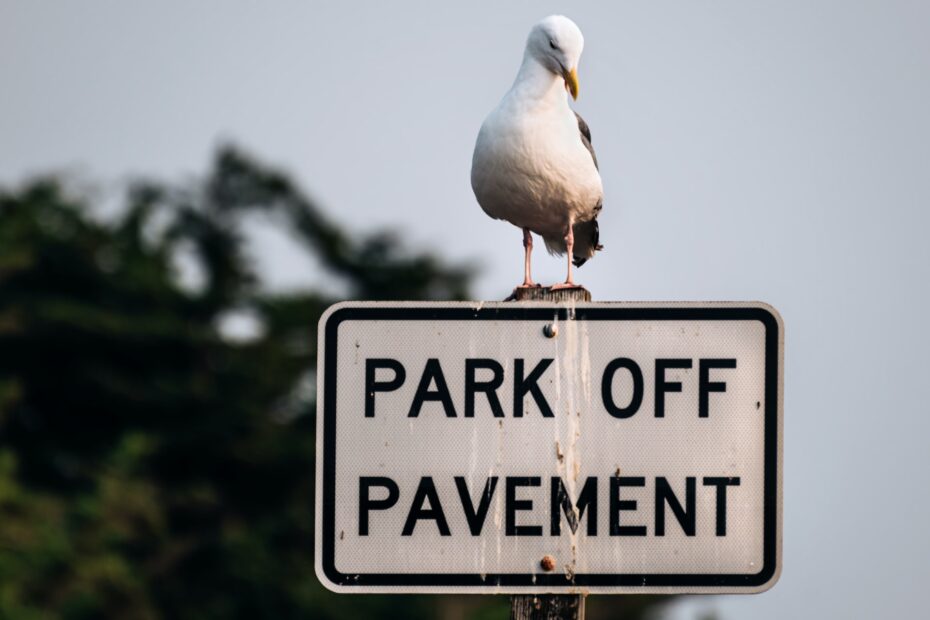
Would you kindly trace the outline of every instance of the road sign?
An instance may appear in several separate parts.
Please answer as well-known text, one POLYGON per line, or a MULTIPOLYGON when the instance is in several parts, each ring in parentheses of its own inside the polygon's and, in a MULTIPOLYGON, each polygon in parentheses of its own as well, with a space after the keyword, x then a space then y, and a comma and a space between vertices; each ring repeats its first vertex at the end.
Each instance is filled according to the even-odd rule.
POLYGON ((781 498, 783 326, 775 309, 760 303, 580 303, 572 305, 533 303, 352 303, 334 305, 322 318, 319 329, 316 571, 326 587, 341 592, 570 592, 635 593, 759 592, 775 584, 781 567, 781 498))

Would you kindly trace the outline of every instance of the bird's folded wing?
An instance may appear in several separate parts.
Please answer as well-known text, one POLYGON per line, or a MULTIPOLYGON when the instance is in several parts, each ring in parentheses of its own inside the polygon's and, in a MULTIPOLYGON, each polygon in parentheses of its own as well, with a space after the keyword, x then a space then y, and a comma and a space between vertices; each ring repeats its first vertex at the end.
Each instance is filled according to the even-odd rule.
POLYGON ((574 112, 578 122, 578 126, 580 133, 580 137, 583 144, 590 154, 594 163, 595 167, 599 169, 597 159, 591 141, 591 133, 588 125, 584 119, 576 112, 574 112))

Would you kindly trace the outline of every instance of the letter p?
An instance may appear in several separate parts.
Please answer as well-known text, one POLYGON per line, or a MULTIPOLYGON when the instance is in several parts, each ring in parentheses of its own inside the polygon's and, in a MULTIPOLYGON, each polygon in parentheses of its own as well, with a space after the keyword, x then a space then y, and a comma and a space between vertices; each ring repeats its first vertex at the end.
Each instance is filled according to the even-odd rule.
POLYGON ((397 390, 404 382, 406 374, 403 365, 396 360, 387 358, 366 359, 365 380, 365 418, 374 417, 375 411, 375 392, 385 392, 397 390), (377 381, 377 369, 388 369, 394 371, 394 377, 387 381, 377 381))
POLYGON ((391 478, 376 476, 371 477, 361 476, 359 480, 359 536, 365 536, 369 535, 369 511, 374 510, 385 510, 391 508, 397 503, 399 496, 399 487, 391 478), (371 487, 380 487, 387 490, 387 496, 382 499, 371 499, 371 487))

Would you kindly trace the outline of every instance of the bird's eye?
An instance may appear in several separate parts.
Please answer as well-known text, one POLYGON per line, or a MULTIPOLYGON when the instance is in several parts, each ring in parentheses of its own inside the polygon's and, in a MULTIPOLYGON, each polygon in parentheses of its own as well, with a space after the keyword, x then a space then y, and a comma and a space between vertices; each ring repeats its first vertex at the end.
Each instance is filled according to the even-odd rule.
POLYGON ((554 50, 558 50, 558 46, 554 43, 554 41, 550 39, 549 42, 550 47, 554 50))

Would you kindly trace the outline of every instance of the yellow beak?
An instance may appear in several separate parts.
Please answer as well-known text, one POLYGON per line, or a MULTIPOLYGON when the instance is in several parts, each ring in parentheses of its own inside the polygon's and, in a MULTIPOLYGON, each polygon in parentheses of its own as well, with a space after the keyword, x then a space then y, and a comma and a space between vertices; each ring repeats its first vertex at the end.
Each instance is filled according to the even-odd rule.
POLYGON ((571 70, 564 73, 563 75, 565 82, 566 88, 571 94, 571 95, 575 101, 577 99, 579 90, 579 84, 576 69, 572 68, 571 70))

